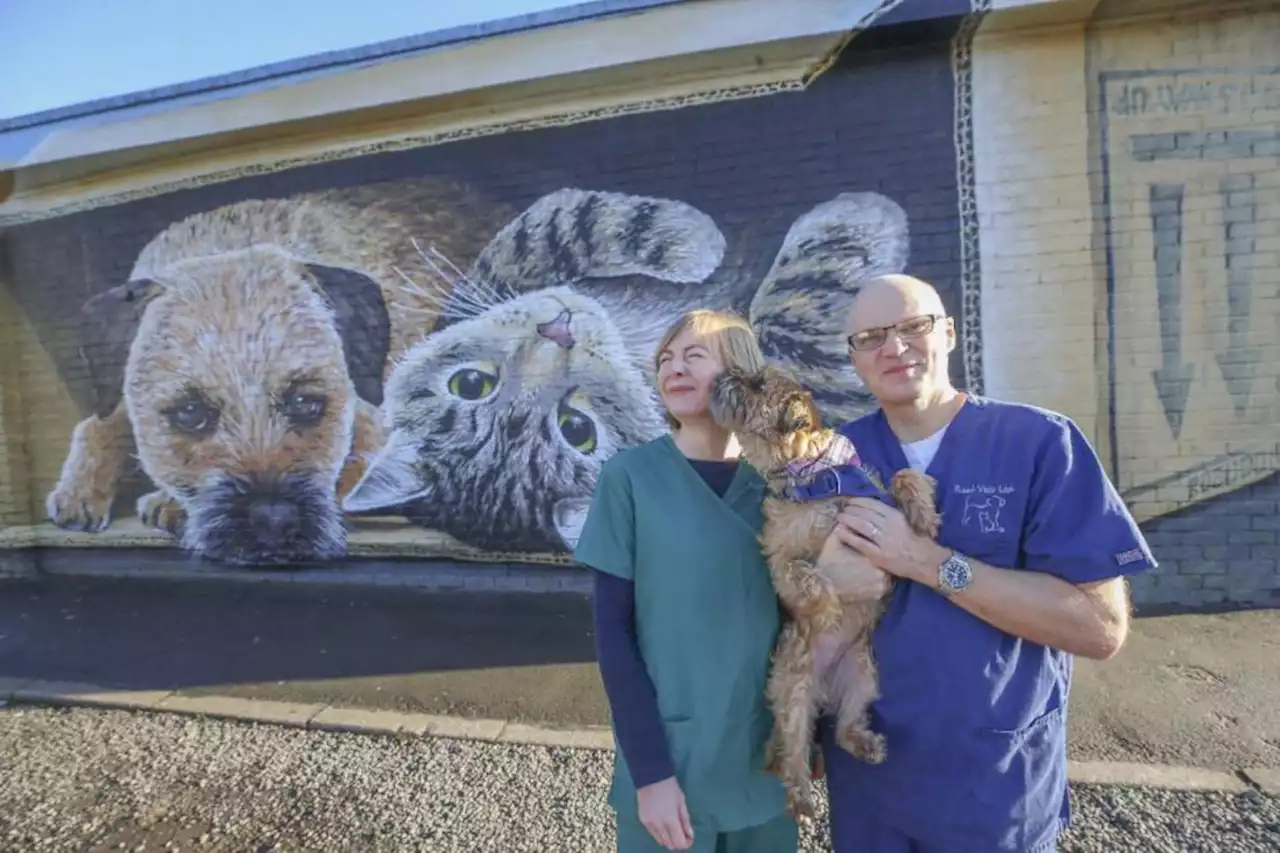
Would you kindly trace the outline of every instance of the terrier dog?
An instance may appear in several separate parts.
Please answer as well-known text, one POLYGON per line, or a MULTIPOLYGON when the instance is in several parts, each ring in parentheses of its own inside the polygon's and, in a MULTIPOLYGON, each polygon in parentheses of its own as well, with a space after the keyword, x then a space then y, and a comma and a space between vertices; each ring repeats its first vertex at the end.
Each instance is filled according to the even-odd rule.
POLYGON ((831 429, 824 429, 812 397, 797 381, 770 366, 758 374, 730 368, 718 378, 711 396, 711 414, 717 423, 737 434, 745 459, 765 477, 769 493, 764 502, 765 521, 759 538, 776 590, 791 618, 781 627, 766 692, 775 720, 767 750, 768 770, 783 779, 789 813, 794 817, 813 815, 810 762, 814 722, 821 713, 834 713, 837 719, 836 740, 847 751, 866 762, 879 763, 887 757, 884 736, 869 729, 868 708, 878 697, 878 677, 869 639, 888 597, 875 601, 842 601, 832 581, 813 565, 835 523, 843 498, 860 494, 893 498, 914 531, 935 538, 941 521, 934 504, 935 482, 913 469, 896 473, 887 492, 876 472, 860 460, 851 442, 831 429))
POLYGON ((473 201, 465 188, 442 180, 422 179, 385 187, 364 187, 232 204, 176 221, 143 247, 126 282, 92 297, 82 310, 82 352, 94 384, 97 411, 76 426, 59 483, 46 499, 49 518, 60 527, 96 531, 108 526, 113 502, 134 443, 140 465, 157 489, 136 502, 141 520, 182 539, 184 547, 218 561, 250 565, 293 565, 334 558, 346 552, 346 532, 338 502, 382 443, 382 384, 389 360, 431 328, 452 281, 429 293, 407 275, 433 263, 419 238, 445 262, 472 263, 490 230, 510 214, 473 201))

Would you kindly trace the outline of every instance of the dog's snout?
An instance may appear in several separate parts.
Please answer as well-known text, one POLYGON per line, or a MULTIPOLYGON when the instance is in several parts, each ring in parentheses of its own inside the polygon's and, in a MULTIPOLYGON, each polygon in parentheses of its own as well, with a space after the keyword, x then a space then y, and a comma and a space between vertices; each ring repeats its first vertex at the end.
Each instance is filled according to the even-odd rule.
POLYGON ((787 433, 810 428, 812 426, 809 415, 809 409, 804 395, 796 395, 789 400, 785 406, 780 410, 778 420, 778 430, 787 433))
POLYGON ((289 474, 279 477, 224 477, 203 487, 194 499, 196 510, 189 523, 189 534, 199 538, 201 552, 214 559, 240 564, 261 565, 279 565, 333 558, 345 547, 345 531, 332 498, 332 486, 321 479, 300 474, 289 474))
POLYGON ((249 509, 249 521, 253 527, 263 531, 278 534, 283 533, 298 522, 299 514, 298 507, 292 502, 276 498, 261 498, 251 502, 249 509))

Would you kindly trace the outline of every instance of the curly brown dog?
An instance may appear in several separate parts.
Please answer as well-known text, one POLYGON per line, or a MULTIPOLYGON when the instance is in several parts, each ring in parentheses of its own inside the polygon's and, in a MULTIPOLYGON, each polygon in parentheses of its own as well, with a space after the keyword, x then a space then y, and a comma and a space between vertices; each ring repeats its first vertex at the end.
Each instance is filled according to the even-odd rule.
POLYGON ((887 492, 875 471, 860 461, 853 446, 833 429, 824 429, 810 394, 795 380, 771 366, 758 374, 731 368, 719 377, 711 395, 711 417, 738 436, 746 460, 764 476, 769 490, 760 542, 780 599, 791 616, 780 631, 767 690, 775 724, 767 752, 770 771, 780 776, 787 791, 788 812, 794 817, 811 816, 810 763, 814 721, 823 712, 837 716, 836 740, 843 748, 866 762, 879 763, 887 756, 884 737, 869 728, 868 708, 880 693, 869 637, 886 601, 842 601, 831 580, 813 565, 835 523, 844 495, 852 493, 840 483, 863 477, 864 491, 892 497, 915 532, 934 538, 941 522, 934 503, 935 482, 922 473, 905 469, 894 476, 887 492))

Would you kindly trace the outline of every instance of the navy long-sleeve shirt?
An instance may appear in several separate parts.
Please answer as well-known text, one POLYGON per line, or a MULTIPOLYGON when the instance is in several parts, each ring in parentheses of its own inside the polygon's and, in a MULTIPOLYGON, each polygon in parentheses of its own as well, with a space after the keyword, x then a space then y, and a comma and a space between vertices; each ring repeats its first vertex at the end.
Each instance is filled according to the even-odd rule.
MULTIPOLYGON (((673 776, 674 767, 658 707, 656 692, 640 651, 635 630, 635 591, 633 582, 596 570, 594 577, 594 603, 593 610, 598 661, 611 710, 617 740, 637 789, 673 776)), ((688 460, 715 494, 723 497, 737 470, 737 461, 718 461, 688 460)))

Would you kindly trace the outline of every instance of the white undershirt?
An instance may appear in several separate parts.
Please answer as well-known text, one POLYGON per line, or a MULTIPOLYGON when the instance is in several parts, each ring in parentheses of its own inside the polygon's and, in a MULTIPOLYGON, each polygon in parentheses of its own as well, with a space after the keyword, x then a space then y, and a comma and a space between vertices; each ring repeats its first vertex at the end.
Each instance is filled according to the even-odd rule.
POLYGON ((911 468, 920 472, 924 472, 933 460, 949 425, 948 424, 927 438, 918 441, 902 444, 904 453, 911 468))

